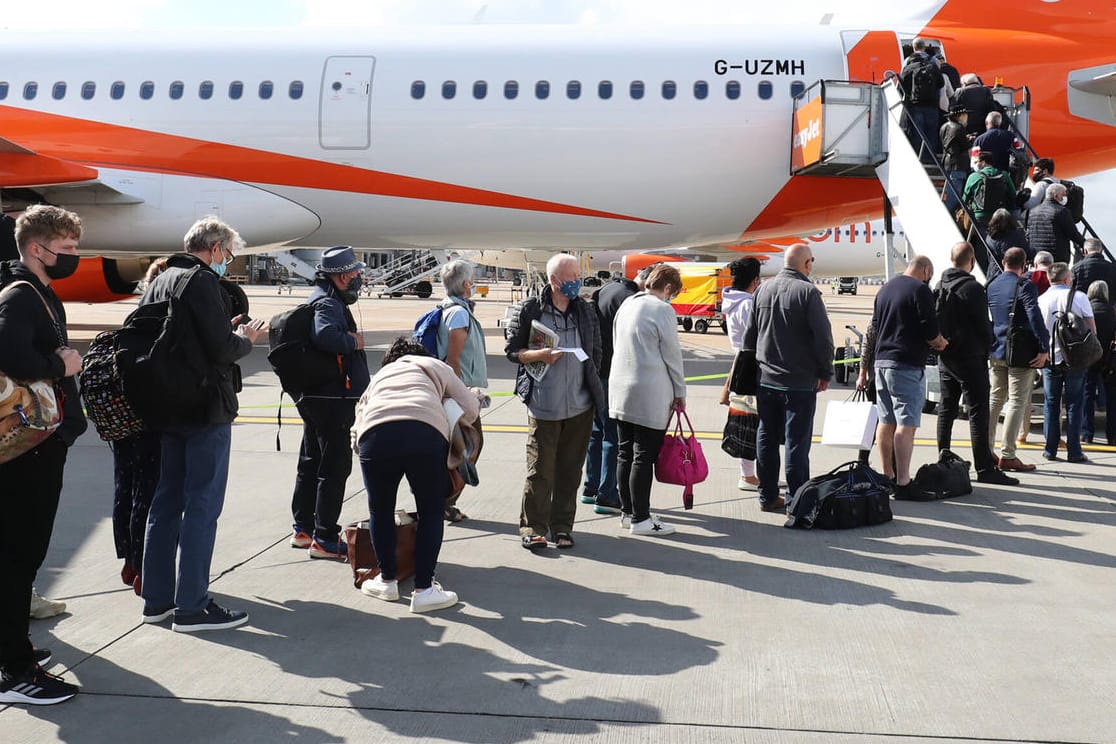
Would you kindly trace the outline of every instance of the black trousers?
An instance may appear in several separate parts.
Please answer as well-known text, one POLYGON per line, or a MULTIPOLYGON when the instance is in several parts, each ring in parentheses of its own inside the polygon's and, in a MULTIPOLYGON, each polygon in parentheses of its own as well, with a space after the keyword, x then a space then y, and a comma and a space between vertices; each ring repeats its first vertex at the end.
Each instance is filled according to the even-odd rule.
POLYGON ((617 420, 618 437, 617 470, 617 485, 623 513, 632 515, 632 522, 640 522, 650 517, 650 496, 654 472, 654 466, 663 443, 666 431, 617 420))
POLYGON ((112 443, 114 466, 114 497, 112 523, 117 557, 125 560, 127 564, 137 571, 141 570, 147 519, 160 474, 161 450, 161 436, 159 432, 143 431, 112 443))
POLYGON ((942 396, 937 424, 937 442, 939 450, 951 448, 952 427, 958 415, 962 394, 969 409, 969 422, 974 466, 977 472, 993 467, 996 463, 991 447, 989 427, 990 405, 990 383, 987 359, 974 357, 957 359, 941 357, 939 363, 942 396))
POLYGON ((31 591, 36 574, 44 560, 49 546, 63 482, 63 474, 68 448, 55 434, 32 450, 0 466, 0 591, 0 669, 10 675, 21 676, 33 666, 32 646, 28 636, 31 591))
POLYGON ((321 540, 336 541, 340 532, 339 519, 347 480, 352 470, 352 451, 350 439, 350 430, 354 424, 356 399, 305 398, 296 405, 304 423, 303 434, 292 501, 292 510, 295 530, 309 532, 321 540))

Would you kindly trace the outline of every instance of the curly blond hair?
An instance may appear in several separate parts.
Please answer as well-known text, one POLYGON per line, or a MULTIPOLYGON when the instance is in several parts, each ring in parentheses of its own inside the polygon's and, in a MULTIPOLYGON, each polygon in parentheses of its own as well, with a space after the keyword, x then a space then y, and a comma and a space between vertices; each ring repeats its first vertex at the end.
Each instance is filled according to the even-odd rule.
POLYGON ((71 239, 80 240, 82 233, 82 225, 80 217, 74 213, 59 207, 48 205, 32 205, 16 219, 15 236, 19 253, 23 256, 28 246, 34 242, 43 243, 58 239, 71 239))

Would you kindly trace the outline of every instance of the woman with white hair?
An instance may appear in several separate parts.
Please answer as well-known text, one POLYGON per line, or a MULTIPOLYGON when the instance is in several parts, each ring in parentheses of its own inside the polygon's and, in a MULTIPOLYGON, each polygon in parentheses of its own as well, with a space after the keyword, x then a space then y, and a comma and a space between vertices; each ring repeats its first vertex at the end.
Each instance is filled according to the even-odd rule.
MULTIPOLYGON (((446 292, 446 297, 441 304, 443 311, 437 338, 438 356, 450 366, 467 387, 483 388, 488 386, 485 340, 482 328, 473 313, 474 303, 470 298, 475 287, 474 270, 472 263, 457 259, 449 262, 442 267, 440 277, 446 292)), ((456 506, 460 493, 448 497, 444 516, 447 521, 454 523, 467 519, 467 515, 456 506)), ((480 431, 479 418, 475 427, 480 431)))
POLYGON ((1094 417, 1098 399, 1098 389, 1103 388, 1105 399, 1105 436, 1108 445, 1116 444, 1116 376, 1112 368, 1113 341, 1116 336, 1116 312, 1109 296, 1107 282, 1098 279, 1089 285, 1087 295, 1093 311, 1097 337, 1103 351, 1101 359, 1090 368, 1086 380, 1084 418, 1082 428, 1082 442, 1092 443, 1094 439, 1094 417))

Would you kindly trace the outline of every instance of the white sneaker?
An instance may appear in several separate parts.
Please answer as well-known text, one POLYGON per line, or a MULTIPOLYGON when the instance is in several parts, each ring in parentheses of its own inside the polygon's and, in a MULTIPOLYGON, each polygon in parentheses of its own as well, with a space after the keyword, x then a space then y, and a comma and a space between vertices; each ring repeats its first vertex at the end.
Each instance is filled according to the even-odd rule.
POLYGON ((29 617, 37 619, 46 619, 63 613, 66 609, 66 603, 45 598, 38 594, 37 590, 33 586, 32 591, 29 617))
POLYGON ((663 523, 657 516, 651 516, 649 519, 631 523, 630 530, 630 534, 636 536, 656 536, 656 537, 669 535, 675 532, 675 528, 669 524, 663 523))
POLYGON ((361 592, 368 596, 378 598, 387 601, 397 601, 400 597, 397 580, 384 581, 381 574, 377 574, 376 576, 363 582, 361 586, 361 592))
POLYGON ((412 593, 410 612, 419 613, 443 609, 455 605, 458 601, 458 595, 451 591, 444 590, 436 580, 428 590, 416 590, 412 593))
POLYGON ((738 489, 746 491, 758 491, 758 479, 752 478, 757 481, 754 483, 750 482, 746 476, 741 476, 738 482, 738 489))
POLYGON ((626 513, 621 515, 620 526, 621 531, 629 531, 631 526, 631 515, 626 513))

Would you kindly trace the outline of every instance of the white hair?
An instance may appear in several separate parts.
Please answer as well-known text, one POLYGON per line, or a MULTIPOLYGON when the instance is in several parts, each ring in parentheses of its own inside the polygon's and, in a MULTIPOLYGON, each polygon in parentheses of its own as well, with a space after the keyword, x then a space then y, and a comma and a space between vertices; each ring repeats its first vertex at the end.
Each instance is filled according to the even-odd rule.
POLYGON ((972 85, 980 83, 979 77, 974 73, 966 73, 960 76, 961 85, 972 85))
POLYGON ((577 257, 567 253, 554 254, 547 262, 546 267, 547 278, 556 277, 562 265, 567 262, 572 262, 576 265, 578 261, 577 257))
POLYGON ((456 259, 445 264, 440 271, 440 278, 446 291, 449 295, 458 297, 464 295, 464 283, 474 279, 474 270, 472 264, 464 260, 456 259))
POLYGON ((225 248, 234 254, 239 252, 244 247, 245 243, 236 230, 214 215, 209 215, 198 220, 191 226, 184 237, 184 247, 187 252, 196 253, 211 250, 218 244, 225 244, 225 248))

